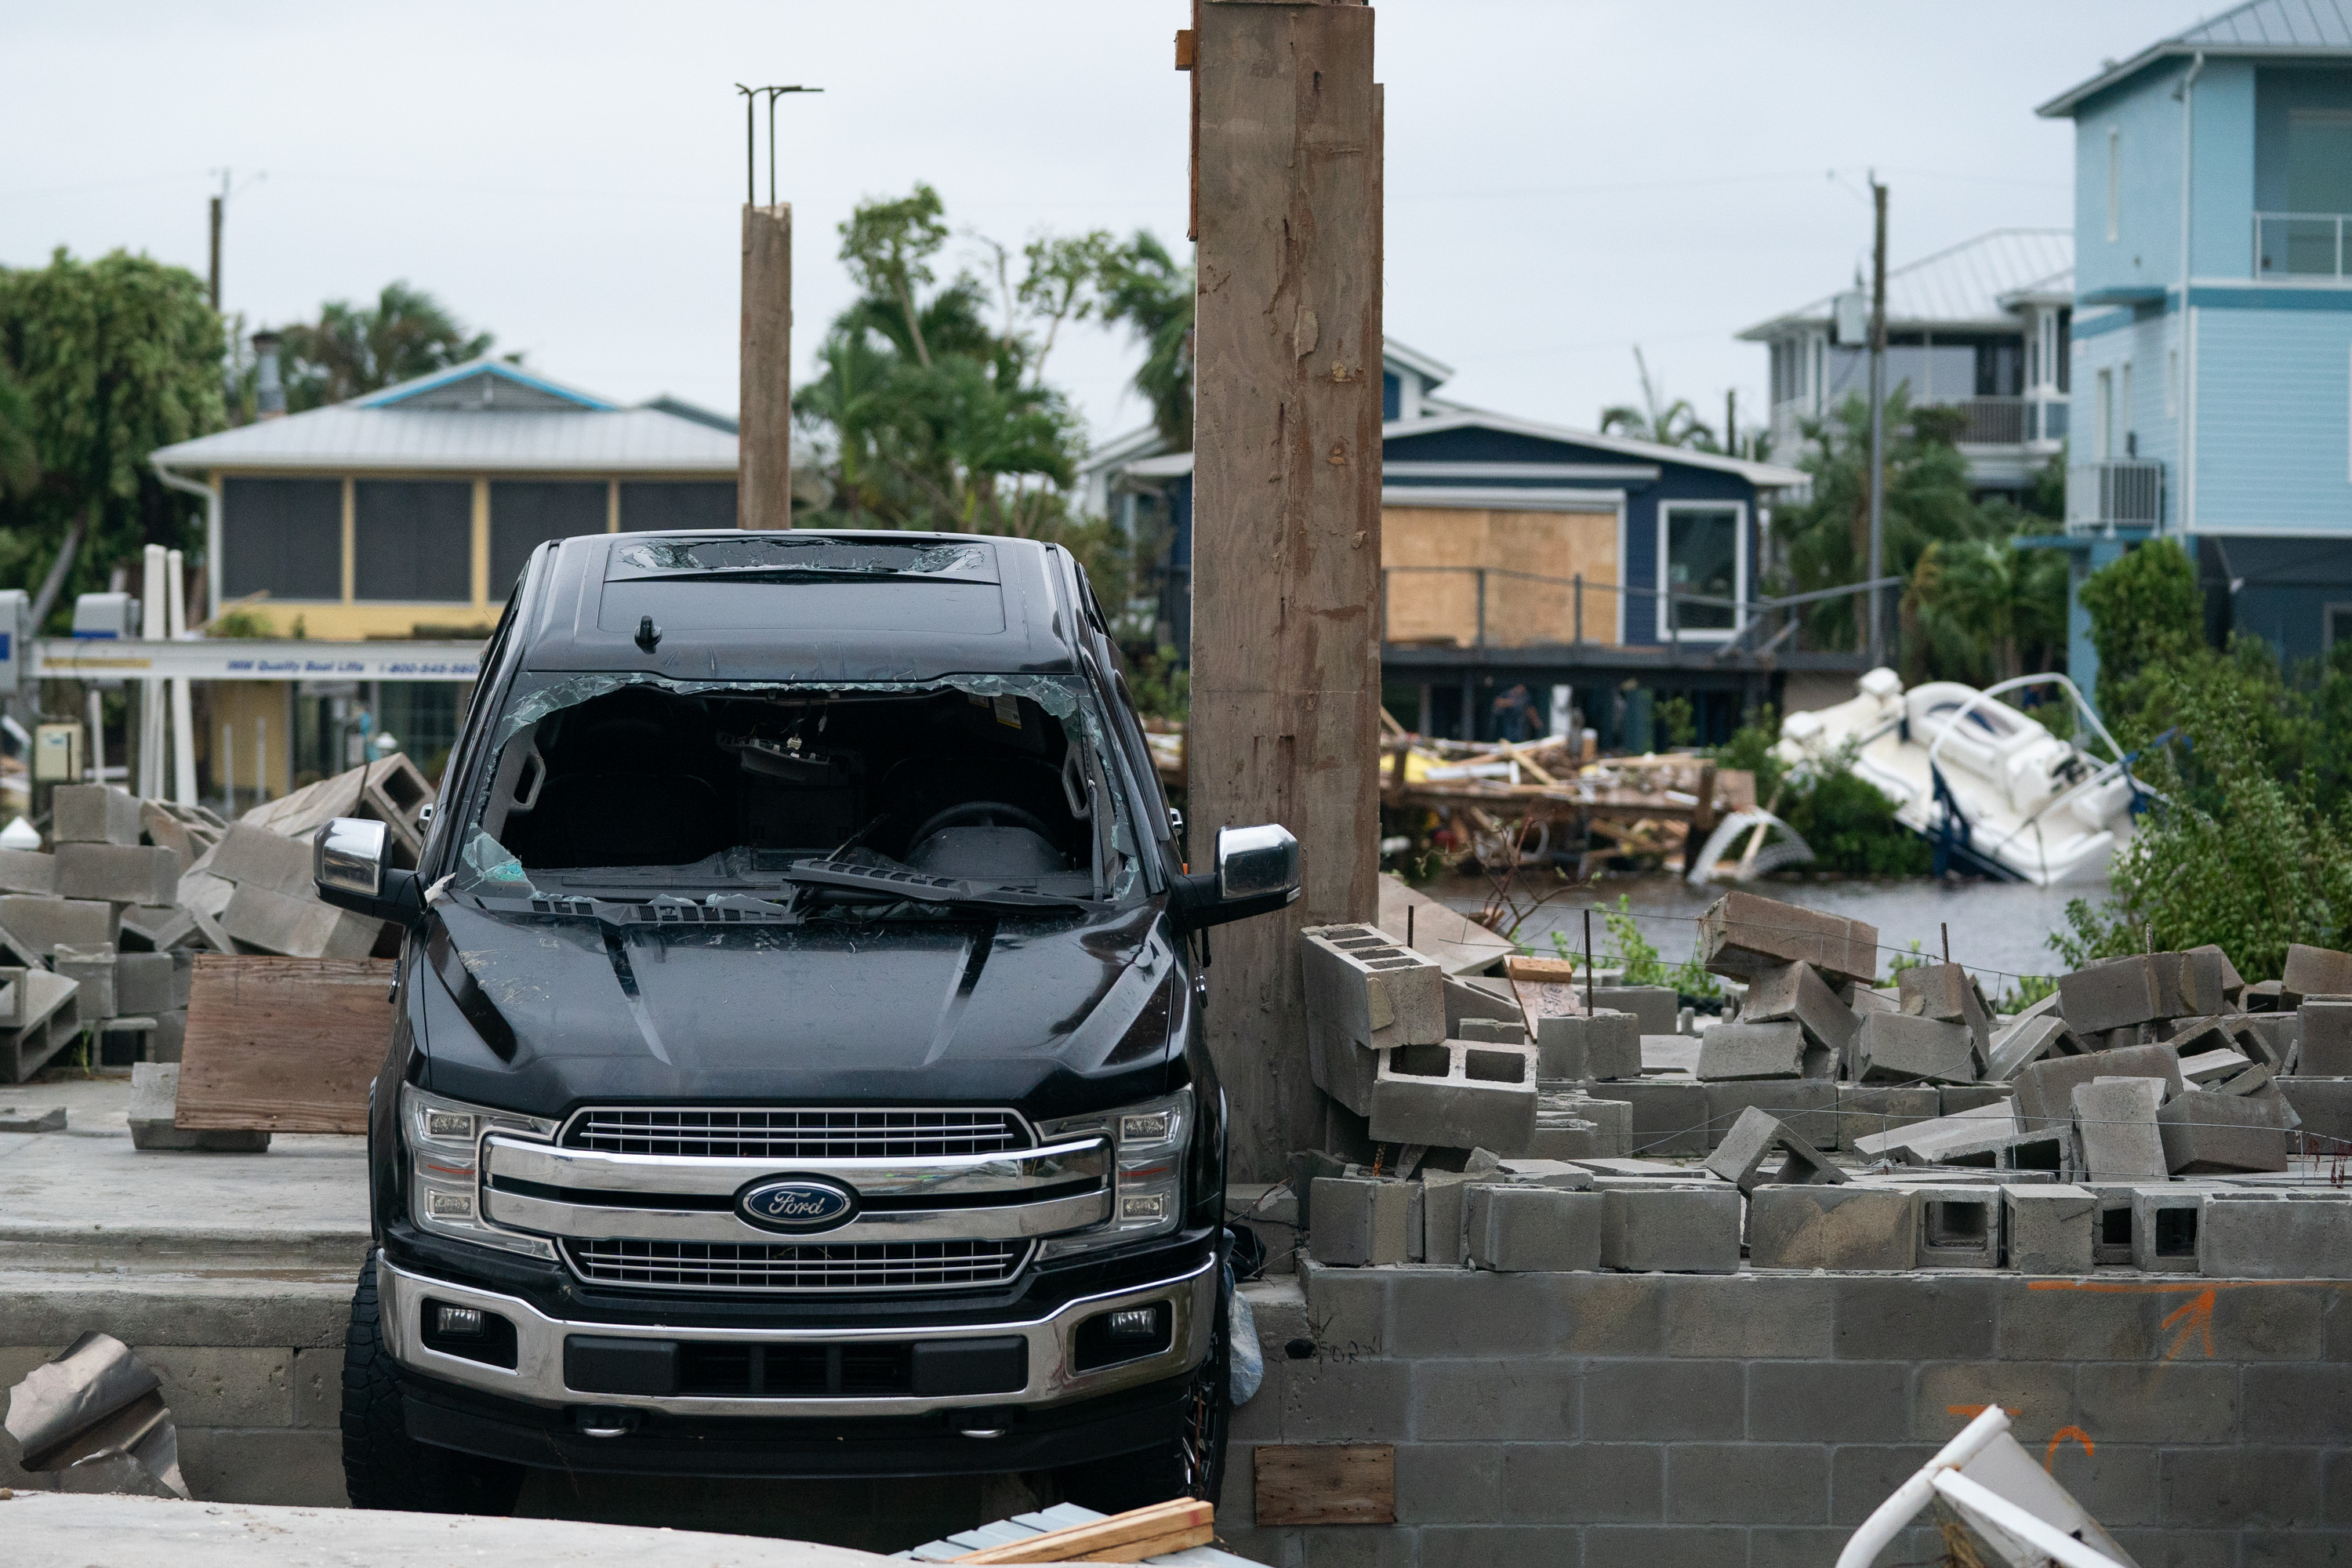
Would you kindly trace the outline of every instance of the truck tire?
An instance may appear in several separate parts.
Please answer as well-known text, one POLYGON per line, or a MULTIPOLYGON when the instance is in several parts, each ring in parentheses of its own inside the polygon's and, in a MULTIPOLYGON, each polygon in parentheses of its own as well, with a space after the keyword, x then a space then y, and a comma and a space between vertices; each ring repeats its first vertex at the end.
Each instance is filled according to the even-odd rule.
POLYGON ((1186 1497, 1216 1502, 1223 1480, 1231 1409, 1229 1354, 1230 1286, 1221 1284, 1216 1300, 1214 1325, 1209 1351, 1189 1384, 1186 1412, 1177 1432, 1160 1447, 1062 1468, 1055 1477, 1057 1493, 1065 1500, 1108 1514, 1186 1497))
POLYGON ((406 1433, 398 1369, 382 1341, 375 1261, 371 1258, 359 1277, 346 1340, 341 1422, 347 1494, 354 1508, 444 1513, 505 1514, 511 1511, 526 1472, 521 1465, 475 1457, 419 1443, 406 1433))

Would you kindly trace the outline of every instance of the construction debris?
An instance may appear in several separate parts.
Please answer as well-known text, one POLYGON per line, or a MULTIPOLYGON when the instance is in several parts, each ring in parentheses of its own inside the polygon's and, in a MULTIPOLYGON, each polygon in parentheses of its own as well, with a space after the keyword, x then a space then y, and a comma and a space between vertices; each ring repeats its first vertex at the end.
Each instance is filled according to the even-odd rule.
POLYGON ((184 1499, 190 1495, 179 1469, 175 1426, 162 1396, 160 1378, 116 1338, 89 1331, 54 1359, 35 1368, 10 1391, 5 1428, 21 1445, 21 1467, 31 1472, 58 1472, 65 1492, 128 1493, 184 1499))

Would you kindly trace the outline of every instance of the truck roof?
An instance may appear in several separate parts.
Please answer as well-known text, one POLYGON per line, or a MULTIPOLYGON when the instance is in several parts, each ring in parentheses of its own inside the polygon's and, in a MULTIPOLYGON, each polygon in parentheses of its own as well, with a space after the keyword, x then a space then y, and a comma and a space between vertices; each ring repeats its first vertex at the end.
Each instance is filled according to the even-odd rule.
POLYGON ((1070 592, 1067 553, 1042 542, 999 536, 886 531, 794 530, 636 532, 572 537, 541 547, 527 568, 518 615, 524 669, 544 672, 647 672, 685 679, 708 679, 920 681, 956 673, 1076 673, 1081 608, 1070 592), (650 650, 640 646, 639 632, 647 619, 659 636, 650 650))

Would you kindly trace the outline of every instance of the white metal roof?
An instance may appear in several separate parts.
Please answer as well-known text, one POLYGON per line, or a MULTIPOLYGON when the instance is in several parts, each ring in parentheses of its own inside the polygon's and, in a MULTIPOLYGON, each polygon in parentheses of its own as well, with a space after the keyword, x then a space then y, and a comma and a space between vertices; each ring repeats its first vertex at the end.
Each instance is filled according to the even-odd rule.
MULTIPOLYGON (((2073 261, 2073 232, 2059 228, 2007 228, 1994 230, 1887 272, 1887 312, 1889 323, 1906 327, 2016 326, 2008 300, 2039 296, 2062 283, 2070 289, 2073 261)), ((1796 325, 1829 321, 1835 296, 1832 294, 1737 333, 1742 341, 1769 341, 1796 325)))
POLYGON ((2251 0, 2159 41, 2125 60, 2105 65, 2100 73, 2037 108, 2036 114, 2044 117, 2068 117, 2087 98, 2136 75, 2160 58, 2208 55, 2286 58, 2352 58, 2352 6, 2344 0, 2251 0))
POLYGON ((702 423, 653 408, 522 412, 383 408, 347 403, 238 427, 159 448, 151 459, 160 466, 186 470, 291 469, 513 472, 577 471, 732 477, 739 467, 737 438, 702 423))

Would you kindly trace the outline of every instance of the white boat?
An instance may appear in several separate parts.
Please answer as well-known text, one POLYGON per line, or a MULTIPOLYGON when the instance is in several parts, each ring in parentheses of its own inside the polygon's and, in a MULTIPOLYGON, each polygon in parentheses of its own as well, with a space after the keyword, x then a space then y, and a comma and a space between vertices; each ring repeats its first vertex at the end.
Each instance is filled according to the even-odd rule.
POLYGON ((1857 697, 1831 708, 1788 716, 1774 752, 1790 765, 1822 764, 1851 747, 1852 768, 1895 804, 1897 821, 1937 845, 1938 866, 2047 886, 2104 879, 2114 850, 2132 837, 2135 803, 2149 794, 2130 773, 2128 759, 2071 681, 2060 675, 2029 675, 1980 689, 1955 682, 1928 682, 1906 691, 1896 673, 1882 667, 1861 677, 1857 697), (2054 686, 2072 702, 2075 733, 2095 737, 2110 761, 2053 734, 2036 719, 1998 700, 2006 693, 2034 686, 2054 686))

